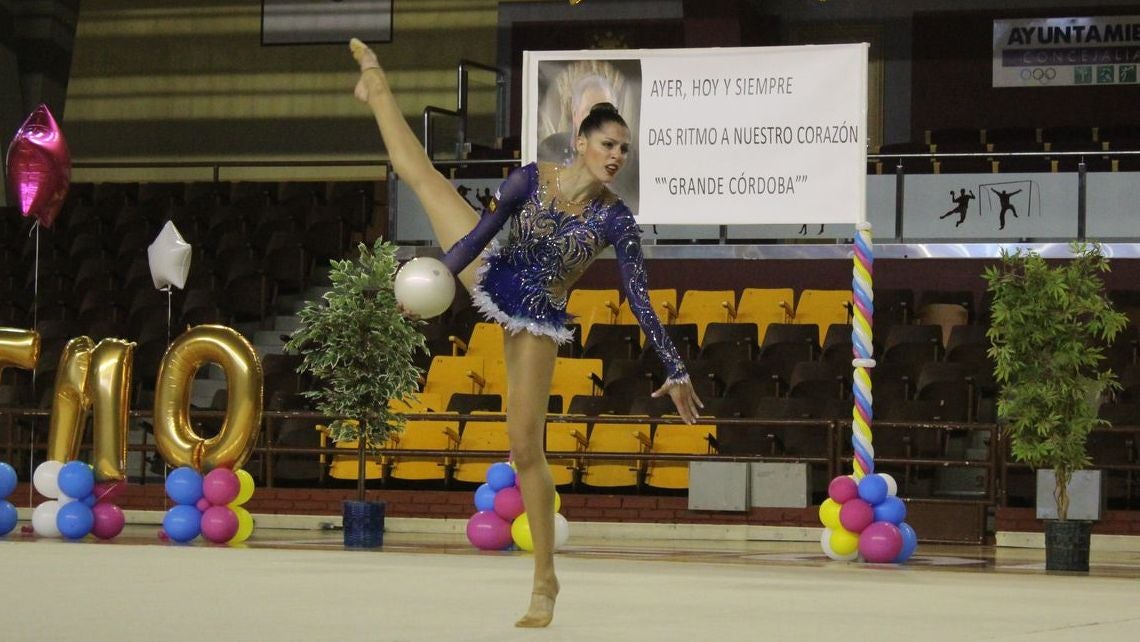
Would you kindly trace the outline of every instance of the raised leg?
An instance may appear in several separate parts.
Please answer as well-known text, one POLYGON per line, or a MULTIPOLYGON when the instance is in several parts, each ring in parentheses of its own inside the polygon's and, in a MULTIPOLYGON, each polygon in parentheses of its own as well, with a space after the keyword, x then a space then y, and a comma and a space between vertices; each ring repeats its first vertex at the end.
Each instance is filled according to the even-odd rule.
MULTIPOLYGON (((446 250, 470 231, 478 221, 478 216, 472 208, 456 191, 450 182, 435 169, 419 141, 409 127, 398 105, 374 52, 359 40, 354 39, 349 43, 352 54, 361 67, 361 75, 354 92, 357 98, 369 105, 375 117, 384 143, 396 174, 413 189, 426 211, 434 233, 441 246, 446 250)), ((459 275, 461 282, 470 290, 474 282, 475 271, 483 262, 478 258, 459 275)))
POLYGON ((508 381, 507 422, 510 441, 534 545, 534 578, 530 605, 527 612, 515 625, 521 627, 545 627, 550 623, 559 588, 553 561, 554 535, 554 486, 544 453, 545 418, 557 347, 552 339, 521 332, 505 335, 505 351, 508 381))

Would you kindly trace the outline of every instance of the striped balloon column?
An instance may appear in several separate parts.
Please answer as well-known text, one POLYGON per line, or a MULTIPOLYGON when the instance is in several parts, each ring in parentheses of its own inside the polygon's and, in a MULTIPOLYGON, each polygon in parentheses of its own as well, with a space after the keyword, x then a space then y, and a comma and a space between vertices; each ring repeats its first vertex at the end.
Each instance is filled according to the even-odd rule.
POLYGON ((871 224, 862 222, 857 225, 854 247, 853 286, 853 329, 852 334, 854 379, 853 394, 854 400, 852 442, 854 453, 854 476, 857 481, 874 472, 874 454, 871 429, 873 397, 869 369, 874 367, 873 352, 873 254, 871 224))

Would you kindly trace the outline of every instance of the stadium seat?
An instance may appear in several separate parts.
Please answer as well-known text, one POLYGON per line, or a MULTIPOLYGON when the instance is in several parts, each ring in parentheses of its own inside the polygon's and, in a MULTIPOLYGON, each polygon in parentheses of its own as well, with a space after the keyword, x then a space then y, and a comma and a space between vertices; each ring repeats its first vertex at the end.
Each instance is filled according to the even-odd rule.
MULTIPOLYGON (((716 441, 717 426, 709 424, 678 425, 672 424, 659 424, 654 431, 650 452, 657 454, 679 454, 706 455, 714 452, 713 445, 716 441)), ((645 484, 649 487, 672 490, 689 489, 689 462, 676 460, 663 461, 649 460, 646 466, 645 484)))
POLYGON ((676 320, 677 324, 694 323, 697 327, 697 339, 698 345, 702 345, 705 330, 709 323, 717 322, 722 323, 728 322, 736 313, 736 295, 732 290, 687 290, 683 296, 676 320))
POLYGON ((612 324, 617 322, 620 299, 617 289, 603 289, 599 290, 581 289, 574 289, 570 293, 566 309, 568 313, 574 317, 574 321, 581 326, 582 342, 588 341, 591 326, 596 323, 605 323, 612 324))
POLYGON ((822 338, 817 330, 821 328, 825 329, 830 325, 835 323, 844 324, 850 323, 851 318, 852 292, 848 290, 821 290, 805 289, 801 293, 796 305, 793 317, 793 323, 801 325, 812 324, 817 326, 816 344, 820 343, 822 338))
MULTIPOLYGON (((650 430, 648 423, 637 423, 635 417, 629 417, 631 423, 595 424, 590 431, 586 453, 627 453, 634 454, 642 452, 644 443, 648 442, 650 430)), ((641 467, 636 460, 615 460, 583 459, 582 482, 585 486, 596 488, 608 488, 633 487, 638 485, 641 467)))

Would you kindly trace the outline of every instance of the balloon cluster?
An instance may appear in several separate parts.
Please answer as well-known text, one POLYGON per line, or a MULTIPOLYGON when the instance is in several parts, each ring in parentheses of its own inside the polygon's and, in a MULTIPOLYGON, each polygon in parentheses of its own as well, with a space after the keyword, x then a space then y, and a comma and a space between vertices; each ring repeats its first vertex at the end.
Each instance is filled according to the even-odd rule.
POLYGON ((0 462, 0 537, 5 536, 15 528, 18 518, 16 507, 7 499, 15 489, 18 481, 16 473, 12 466, 4 462, 0 462))
POLYGON ((854 560, 861 556, 864 561, 875 563, 902 563, 912 556, 917 544, 917 537, 913 528, 904 521, 906 517, 906 504, 896 496, 897 484, 890 475, 880 473, 865 476, 857 482, 852 476, 840 476, 831 481, 828 491, 829 497, 819 508, 820 519, 825 528, 821 537, 821 544, 825 553, 832 559, 844 561, 854 560))
MULTIPOLYGON (((466 531, 469 543, 482 550, 505 550, 514 545, 525 551, 533 551, 534 546, 529 523, 514 468, 507 462, 498 462, 488 468, 486 482, 475 491, 475 504, 477 511, 468 521, 466 531)), ((562 498, 555 492, 555 549, 561 548, 569 538, 569 526, 566 518, 557 512, 560 508, 562 498)))
POLYGON ((254 482, 251 475, 243 469, 216 468, 203 476, 191 467, 184 466, 176 469, 168 475, 165 486, 168 497, 176 504, 165 515, 163 521, 163 533, 170 539, 179 543, 186 543, 200 535, 212 543, 240 544, 250 537, 254 526, 252 517, 243 506, 253 496, 254 482))
POLYGON ((120 534, 125 524, 125 517, 122 510, 113 502, 125 488, 126 481, 96 482, 94 471, 89 464, 76 460, 65 463, 54 460, 46 460, 33 471, 33 485, 38 493, 50 499, 34 507, 32 515, 32 528, 37 535, 45 537, 63 537, 67 539, 80 539, 90 534, 100 539, 111 539, 120 534))

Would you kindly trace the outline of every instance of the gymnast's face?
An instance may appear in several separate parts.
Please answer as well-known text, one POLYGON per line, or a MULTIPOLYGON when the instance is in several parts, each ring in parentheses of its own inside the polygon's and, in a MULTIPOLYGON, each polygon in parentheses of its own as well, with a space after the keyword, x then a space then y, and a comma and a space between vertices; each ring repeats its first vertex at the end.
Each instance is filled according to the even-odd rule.
POLYGON ((591 176, 602 183, 612 182, 627 160, 631 142, 631 135, 629 129, 616 122, 607 122, 598 129, 591 132, 586 136, 577 136, 576 144, 578 156, 591 176))

